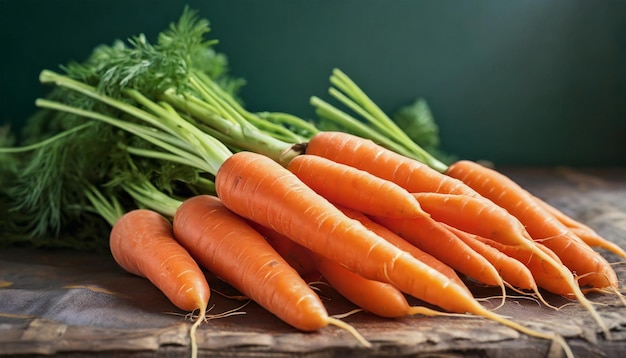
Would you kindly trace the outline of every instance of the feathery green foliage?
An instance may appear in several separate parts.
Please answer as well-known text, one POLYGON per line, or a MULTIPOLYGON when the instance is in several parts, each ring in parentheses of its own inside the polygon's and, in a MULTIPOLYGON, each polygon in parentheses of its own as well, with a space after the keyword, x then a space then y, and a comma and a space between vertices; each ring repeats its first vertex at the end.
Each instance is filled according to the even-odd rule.
MULTIPOLYGON (((164 91, 189 92, 191 72, 197 71, 223 85, 223 90, 236 101, 236 92, 245 82, 229 76, 227 58, 212 48, 216 41, 203 39, 210 30, 208 21, 198 19, 195 12, 185 9, 178 22, 159 35, 157 45, 151 45, 143 34, 133 37, 126 43, 118 40, 111 45, 98 45, 83 63, 73 62, 63 67, 67 75, 53 79, 65 83, 76 81, 90 90, 81 91, 62 85, 55 86, 40 103, 54 104, 73 111, 43 106, 27 121, 21 134, 21 148, 5 139, 0 152, 0 161, 12 163, 3 167, 0 180, 9 181, 0 194, 0 204, 8 225, 4 225, 3 240, 47 247, 100 248, 106 247, 109 223, 102 216, 90 193, 99 192, 105 197, 114 198, 127 210, 138 206, 126 189, 147 179, 159 190, 170 194, 208 192, 213 190, 210 173, 186 162, 184 155, 167 154, 158 144, 164 140, 184 153, 190 149, 183 139, 198 140, 183 130, 174 135, 144 122, 135 115, 137 110, 151 115, 155 122, 164 121, 162 126, 176 129, 185 120, 156 103, 164 91), (89 117, 85 114, 109 118, 121 123, 122 127, 89 117), (156 115, 143 106, 148 102, 164 111, 156 115), (148 134, 145 138, 127 128, 135 128, 148 134), (103 101, 105 97, 119 106, 103 101), (164 160, 175 157, 178 161, 164 160)), ((212 150, 208 141, 203 149, 212 150)))

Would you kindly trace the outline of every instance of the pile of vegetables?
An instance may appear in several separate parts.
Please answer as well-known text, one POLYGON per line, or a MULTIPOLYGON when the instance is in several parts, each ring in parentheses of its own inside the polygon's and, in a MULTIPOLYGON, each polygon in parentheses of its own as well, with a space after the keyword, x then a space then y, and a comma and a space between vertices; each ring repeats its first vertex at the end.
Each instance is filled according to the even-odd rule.
POLYGON ((3 133, 6 146, 1 149, 3 189, 0 198, 7 222, 6 244, 25 242, 39 246, 63 246, 75 248, 109 248, 116 262, 127 271, 148 278, 181 310, 198 312, 190 337, 203 321, 211 294, 203 270, 212 272, 288 324, 302 331, 316 331, 333 324, 348 330, 366 347, 371 344, 348 324, 329 315, 316 292, 302 278, 315 271, 344 296, 366 311, 386 318, 413 315, 471 314, 485 317, 532 336, 556 340, 570 356, 570 349, 560 336, 528 328, 481 305, 462 280, 463 275, 488 286, 507 287, 543 300, 540 289, 574 298, 588 310, 608 338, 611 332, 584 293, 591 290, 615 293, 621 298, 616 274, 606 260, 591 247, 600 246, 626 258, 624 251, 534 196, 501 173, 466 159, 447 164, 437 158, 437 131, 423 100, 401 110, 393 121, 341 70, 332 72, 330 93, 346 110, 313 96, 311 103, 320 119, 314 122, 286 113, 271 112, 251 113, 237 95, 244 81, 230 76, 226 57, 214 50, 215 41, 205 39, 210 24, 188 8, 152 45, 143 35, 97 47, 86 61, 66 64, 64 74, 43 70, 39 80, 53 86, 48 96, 37 100, 38 111, 28 122, 19 148, 3 133), (405 295, 412 296, 442 310, 409 306, 405 295))

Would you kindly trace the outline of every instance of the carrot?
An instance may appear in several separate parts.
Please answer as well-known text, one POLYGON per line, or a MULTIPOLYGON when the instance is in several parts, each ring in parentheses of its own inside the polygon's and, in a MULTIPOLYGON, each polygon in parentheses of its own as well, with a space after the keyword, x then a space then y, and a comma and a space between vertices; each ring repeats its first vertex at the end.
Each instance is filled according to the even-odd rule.
MULTIPOLYGON (((409 315, 421 314, 428 315, 445 315, 446 313, 437 311, 424 307, 410 306, 402 292, 388 283, 371 280, 365 278, 351 271, 334 261, 313 253, 285 236, 269 228, 253 223, 253 227, 265 236, 266 240, 274 247, 281 256, 297 257, 298 261, 305 260, 313 260, 315 267, 315 271, 321 274, 331 286, 345 298, 366 311, 382 317, 397 318, 409 315)), ((454 273, 450 268, 442 264, 447 269, 454 273)), ((362 214, 363 219, 368 220, 366 216, 362 214)), ((462 284, 459 278, 458 282, 462 284)), ((376 224, 370 221, 371 224, 376 224)))
POLYGON ((318 156, 302 154, 297 156, 291 160, 287 167, 292 172, 301 180, 319 194, 334 203, 375 216, 400 217, 412 217, 425 215, 415 198, 407 191, 394 183, 377 177, 367 172, 318 156))
POLYGON ((197 356, 197 346, 195 342, 195 331, 206 315, 206 309, 210 296, 210 289, 204 274, 198 265, 189 254, 174 238, 170 222, 156 212, 145 209, 137 209, 128 212, 121 216, 113 226, 110 235, 110 247, 114 260, 127 271, 136 275, 146 278, 162 291, 169 300, 180 309, 192 312, 198 310, 199 314, 190 331, 192 357, 197 356))
MULTIPOLYGON (((311 138, 306 148, 306 153, 321 156, 368 172, 380 177, 391 181, 411 192, 434 192, 478 196, 477 191, 467 185, 461 180, 450 175, 452 167, 444 175, 420 162, 406 157, 378 145, 372 141, 342 132, 320 132, 311 138)), ((584 269, 589 275, 580 282, 584 284, 592 278, 588 276, 603 277, 612 285, 616 285, 616 275, 606 264, 603 259, 599 258, 598 266, 604 269, 597 274, 584 269)), ((597 279, 603 281, 602 277, 597 279)))
MULTIPOLYGON (((340 263, 349 269, 367 278, 393 283, 398 285, 418 296, 428 295, 426 301, 436 304, 437 298, 431 295, 433 289, 426 290, 422 283, 406 275, 416 269, 421 275, 433 273, 435 277, 446 281, 435 285, 445 285, 458 294, 467 295, 466 291, 455 285, 448 285, 448 278, 379 237, 355 220, 350 219, 335 206, 300 181, 295 175, 267 157, 250 152, 238 152, 224 162, 216 177, 216 192, 226 206, 236 213, 286 236, 315 253, 340 263)), ((455 311, 463 310, 457 299, 446 302, 438 302, 447 309, 455 311)))
MULTIPOLYGON (((543 276, 555 281, 550 283, 550 287, 558 287, 558 293, 572 295, 573 291, 566 278, 570 276, 569 274, 563 276, 556 273, 560 271, 562 263, 559 257, 539 243, 532 240, 522 223, 504 209, 480 197, 470 197, 463 195, 453 195, 434 193, 414 193, 414 195, 428 213, 435 219, 459 231, 475 235, 475 239, 484 238, 499 244, 497 249, 510 253, 514 251, 516 255, 510 255, 526 264, 530 257, 537 268, 545 267, 549 274, 543 276), (540 250, 550 258, 544 263, 544 256, 535 254, 540 250), (550 268, 550 266, 557 266, 557 268, 550 268), (548 264, 553 261, 553 265, 548 264)), ((541 273, 533 272, 535 276, 541 273)))
POLYGON ((626 251, 614 243, 609 241, 605 238, 598 234, 595 230, 579 221, 572 218, 553 206, 541 199, 535 196, 534 198, 545 210, 549 212, 559 221, 564 225, 573 233, 589 246, 601 248, 613 253, 623 258, 626 258, 626 251))
POLYGON ((416 160, 407 157, 385 148, 367 139, 343 132, 326 131, 315 134, 309 141, 306 147, 305 153, 320 156, 367 172, 396 184, 410 192, 442 192, 460 194, 476 194, 473 190, 459 180, 447 176, 416 160))
POLYGON ((498 286, 504 289, 504 283, 500 275, 492 264, 449 231, 440 223, 429 217, 401 219, 376 217, 372 219, 389 229, 412 244, 436 258, 457 271, 485 285, 498 286))
MULTIPOLYGON (((590 312, 603 330, 607 339, 611 336, 608 328, 590 302, 586 298, 580 289, 579 284, 600 288, 609 287, 617 288, 617 275, 605 259, 578 238, 548 212, 539 205, 531 194, 505 175, 471 161, 461 160, 451 165, 446 172, 449 175, 463 181, 485 197, 506 210, 518 219, 524 226, 532 239, 539 241, 556 254, 563 261, 561 265, 540 250, 534 250, 534 254, 541 257, 560 271, 562 276, 566 279, 579 302, 590 312), (579 282, 575 281, 572 272, 580 276, 579 282)), ((528 240, 520 240, 519 244, 526 245, 528 240)))
POLYGON ((174 232, 176 237, 200 264, 288 324, 303 331, 315 331, 330 325, 335 325, 349 331, 364 345, 371 346, 353 327, 333 317, 329 317, 323 304, 317 295, 288 263, 270 246, 268 242, 243 219, 225 207, 219 198, 207 195, 200 195, 185 200, 178 209, 174 217, 174 232))
POLYGON ((461 230, 511 245, 518 245, 522 239, 526 244, 532 244, 532 240, 521 222, 501 207, 495 205, 490 201, 479 196, 455 195, 435 192, 431 193, 412 193, 423 208, 433 219, 461 230))
POLYGON ((520 221, 534 240, 539 240, 554 252, 570 270, 583 277, 578 281, 583 285, 599 288, 610 287, 618 287, 617 275, 605 259, 583 242, 538 203, 531 194, 509 178, 498 172, 480 165, 474 162, 464 160, 455 163, 449 167, 447 174, 464 181, 482 195, 508 211, 520 221))
POLYGON ((461 194, 469 196, 479 196, 476 190, 472 189, 459 179, 452 178, 448 175, 444 175, 420 162, 403 156, 380 146, 371 141, 352 135, 340 132, 320 132, 313 137, 306 146, 306 154, 319 155, 329 159, 361 169, 380 177, 391 181, 411 192, 432 192, 456 194, 461 194))
POLYGON ((321 273, 328 283, 344 297, 362 309, 378 316, 389 318, 399 318, 419 314, 429 316, 459 316, 459 314, 452 314, 435 310, 422 306, 411 306, 402 292, 389 283, 371 280, 365 278, 347 269, 338 263, 316 255, 318 259, 318 268, 321 273))
MULTIPOLYGON (((451 315, 446 313, 419 306, 410 306, 402 292, 388 283, 367 279, 347 269, 338 263, 311 252, 280 233, 254 223, 255 229, 264 235, 266 239, 284 257, 298 258, 296 266, 303 266, 298 262, 314 260, 315 271, 321 273, 328 283, 345 298, 366 311, 382 317, 393 318, 421 314, 430 316, 443 315, 451 315)), ((341 208, 349 217, 357 219, 369 229, 378 234, 384 234, 384 238, 410 253, 417 258, 438 270, 461 286, 465 285, 451 268, 407 242, 382 226, 372 221, 363 214, 353 210, 341 208)))
MULTIPOLYGON (((544 259, 535 254, 531 251, 518 247, 504 244, 482 237, 475 235, 474 239, 482 242, 496 249, 506 255, 513 258, 522 263, 529 269, 532 274, 535 281, 539 287, 553 293, 564 296, 573 297, 575 296, 569 283, 563 279, 561 272, 558 268, 552 265, 547 265, 544 259)), ((541 250, 546 254, 552 257, 555 262, 560 262, 560 259, 549 249, 541 244, 537 244, 537 248, 541 250)))
POLYGON ((327 200, 316 193, 285 168, 270 158, 251 152, 242 151, 234 154, 223 163, 216 176, 216 190, 224 205, 234 212, 282 234, 315 253, 335 262, 368 279, 389 283, 405 293, 454 313, 470 313, 487 318, 529 335, 555 341, 571 356, 571 352, 562 337, 534 330, 499 315, 485 308, 463 288, 456 284, 441 273, 376 235, 357 221, 349 218, 327 200))
POLYGON ((493 246, 489 245, 477 235, 471 234, 448 225, 444 226, 453 233, 473 249, 487 259, 498 271, 506 284, 510 285, 510 287, 516 290, 532 290, 539 300, 549 307, 555 308, 547 302, 541 294, 531 271, 528 267, 518 260, 497 249, 493 246))
POLYGON ((263 236, 266 240, 287 263, 295 269, 301 277, 305 278, 315 276, 319 276, 319 272, 316 259, 312 256, 311 252, 292 240, 274 231, 251 220, 247 220, 248 224, 263 236))
POLYGON ((384 226, 372 220, 361 212, 342 207, 338 207, 344 214, 350 218, 357 220, 367 228, 379 236, 402 250, 407 252, 420 261, 442 273, 449 279, 461 287, 466 289, 468 294, 472 294, 457 274, 452 268, 428 253, 420 249, 384 226))
MULTIPOLYGON (((444 315, 452 315, 447 313, 420 306, 410 306, 402 292, 388 283, 367 279, 347 269, 336 262, 315 254, 283 235, 270 229, 256 224, 255 229, 264 235, 283 257, 297 257, 299 262, 313 260, 316 272, 320 272, 327 282, 345 298, 366 311, 382 317, 393 318, 419 314, 431 316, 444 315)), ((372 221, 362 213, 344 208, 340 208, 350 217, 358 220, 375 233, 385 235, 385 239, 404 249, 423 262, 445 274, 449 278, 461 286, 465 285, 451 268, 407 242, 382 226, 372 221)))

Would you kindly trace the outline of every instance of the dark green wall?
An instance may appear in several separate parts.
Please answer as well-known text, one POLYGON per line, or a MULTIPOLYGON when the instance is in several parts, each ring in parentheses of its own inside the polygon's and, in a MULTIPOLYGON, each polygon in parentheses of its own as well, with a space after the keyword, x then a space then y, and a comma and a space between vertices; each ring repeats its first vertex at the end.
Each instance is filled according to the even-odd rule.
POLYGON ((221 40, 219 49, 229 55, 234 73, 249 80, 243 95, 250 109, 287 111, 306 117, 313 116, 307 101, 311 95, 326 96, 331 68, 339 67, 361 85, 384 110, 391 111, 419 96, 427 99, 441 128, 444 149, 463 158, 492 160, 499 164, 568 165, 626 165, 626 1, 504 1, 264 0, 201 1, 95 0, 0 0, 0 35, 2 46, 0 61, 0 123, 11 123, 16 128, 34 110, 33 101, 48 89, 38 84, 37 75, 42 68, 54 69, 72 59, 81 60, 99 43, 107 43, 143 32, 151 39, 180 15, 184 4, 189 4, 212 22, 213 36, 221 40))

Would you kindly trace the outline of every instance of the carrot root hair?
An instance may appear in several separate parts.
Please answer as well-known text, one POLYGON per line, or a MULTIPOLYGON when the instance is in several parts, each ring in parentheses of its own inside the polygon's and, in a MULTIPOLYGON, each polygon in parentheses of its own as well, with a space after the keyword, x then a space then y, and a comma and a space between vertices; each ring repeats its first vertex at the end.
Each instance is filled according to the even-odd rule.
POLYGON ((529 293, 522 290, 520 290, 512 286, 505 282, 509 288, 510 289, 518 293, 523 296, 536 298, 537 300, 547 307, 557 311, 559 310, 559 307, 557 307, 549 303, 541 293, 538 286, 535 283, 531 289, 533 293, 529 293))
MULTIPOLYGON (((620 292, 618 287, 610 286, 602 288, 591 287, 582 291, 586 294, 592 292, 594 292, 606 294, 615 294, 618 298, 622 304, 626 306, 626 299, 622 293, 620 292)), ((577 281, 583 278, 587 275, 583 275, 577 276, 575 278, 577 281)))
MULTIPOLYGON (((567 267, 559 264, 548 254, 541 250, 536 250, 532 252, 551 265, 560 272, 562 277, 567 280, 572 290, 574 297, 587 309, 604 333, 607 340, 611 339, 610 330, 593 305, 590 300, 586 298, 577 281, 567 267)), ((528 245, 534 247, 534 242, 528 242, 528 245)))
POLYGON ((199 314, 195 321, 191 326, 189 330, 189 334, 191 351, 191 358, 196 358, 198 355, 197 331, 200 324, 206 320, 206 307, 201 307, 199 314))
POLYGON ((484 317, 502 324, 525 334, 529 336, 550 340, 560 346, 565 354, 569 358, 574 358, 574 355, 571 349, 565 340, 561 335, 554 333, 550 334, 541 332, 534 330, 516 322, 505 318, 489 310, 485 309, 480 315, 484 317))
POLYGON ((223 318, 228 317, 235 315, 242 315, 246 313, 240 310, 251 302, 251 300, 247 300, 247 301, 238 307, 232 309, 227 311, 216 314, 209 315, 208 313, 211 309, 200 309, 198 316, 194 318, 194 314, 190 312, 189 316, 194 321, 190 328, 189 332, 191 352, 191 358, 197 358, 198 352, 197 334, 197 330, 202 323, 210 320, 223 318))
POLYGON ((408 315, 422 315, 432 317, 441 316, 452 317, 456 317, 467 318, 468 316, 467 314, 457 313, 444 312, 432 309, 427 307, 421 306, 410 306, 408 311, 408 315))
POLYGON ((353 335, 362 345, 369 348, 373 345, 366 339, 357 331, 355 327, 335 317, 330 316, 326 319, 329 325, 333 325, 346 331, 353 335))

